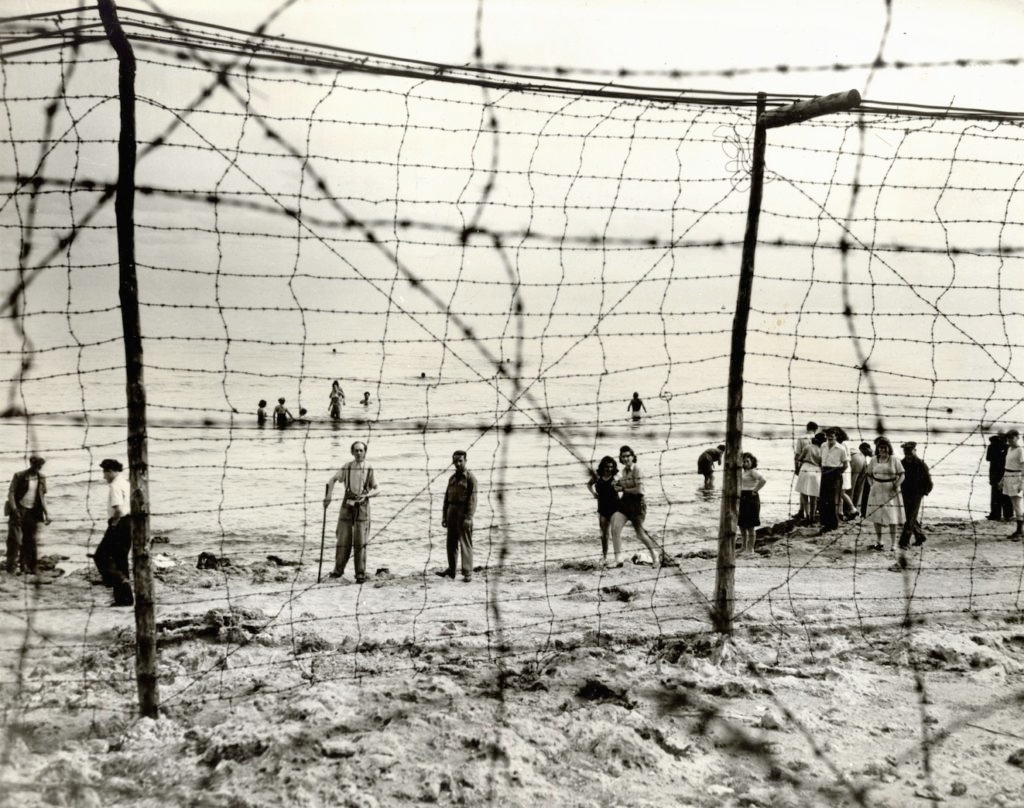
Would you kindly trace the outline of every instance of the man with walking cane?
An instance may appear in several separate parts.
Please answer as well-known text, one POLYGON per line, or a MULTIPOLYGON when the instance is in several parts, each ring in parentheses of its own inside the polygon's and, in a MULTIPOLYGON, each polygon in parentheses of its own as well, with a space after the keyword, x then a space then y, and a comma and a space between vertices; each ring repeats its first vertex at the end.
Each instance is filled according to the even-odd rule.
POLYGON ((379 493, 373 469, 365 460, 367 450, 365 442, 357 441, 350 446, 353 460, 346 463, 328 482, 324 502, 325 513, 331 501, 334 487, 337 482, 344 483, 344 494, 336 533, 337 537, 336 557, 334 567, 328 577, 339 578, 343 576, 350 556, 354 553, 355 581, 362 584, 366 579, 366 544, 370 529, 370 499, 379 493))

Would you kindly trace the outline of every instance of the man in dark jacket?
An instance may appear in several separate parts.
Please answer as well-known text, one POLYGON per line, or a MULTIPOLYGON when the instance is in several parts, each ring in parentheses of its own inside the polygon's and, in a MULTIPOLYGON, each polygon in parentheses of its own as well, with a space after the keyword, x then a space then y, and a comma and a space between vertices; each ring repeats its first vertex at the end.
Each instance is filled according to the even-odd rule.
POLYGON ((37 570, 38 549, 37 542, 38 524, 50 524, 45 498, 47 481, 41 471, 45 461, 42 457, 34 455, 29 458, 29 469, 14 473, 3 510, 8 519, 6 570, 10 575, 20 572, 35 574, 37 570))
POLYGON ((904 477, 901 487, 905 511, 905 522, 899 542, 901 549, 909 546, 910 535, 914 536, 914 546, 920 546, 927 540, 922 530, 918 517, 923 498, 932 491, 933 485, 927 465, 915 455, 916 442, 907 442, 902 444, 904 455, 902 462, 904 470, 904 477))
POLYGON ((1012 503, 1009 497, 1003 494, 1000 483, 1004 474, 1008 447, 1005 435, 1002 431, 997 434, 990 436, 986 456, 989 466, 989 478, 991 491, 990 512, 986 518, 990 520, 999 521, 1012 519, 1013 514, 1012 503))

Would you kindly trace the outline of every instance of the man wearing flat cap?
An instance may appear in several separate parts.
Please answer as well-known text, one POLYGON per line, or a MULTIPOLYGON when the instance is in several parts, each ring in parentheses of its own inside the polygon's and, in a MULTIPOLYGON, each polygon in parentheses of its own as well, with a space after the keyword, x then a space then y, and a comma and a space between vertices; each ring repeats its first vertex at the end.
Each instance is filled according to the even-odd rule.
POLYGON ((901 485, 905 511, 905 521, 899 542, 900 548, 908 548, 912 534, 915 546, 921 546, 926 540, 918 518, 923 498, 931 492, 933 485, 928 467, 915 453, 916 443, 911 441, 901 444, 904 454, 902 462, 905 475, 901 485))
POLYGON ((108 498, 107 503, 108 527, 94 554, 94 562, 99 571, 104 585, 114 588, 114 606, 129 606, 133 604, 133 597, 129 578, 128 559, 131 547, 130 512, 130 493, 128 480, 121 474, 123 467, 119 461, 105 458, 100 464, 104 478, 108 485, 108 498))
POLYGON ((29 468, 15 473, 11 482, 3 511, 8 518, 6 571, 11 574, 25 573, 34 575, 37 570, 38 548, 37 539, 39 523, 50 524, 45 498, 47 482, 41 472, 45 460, 36 454, 29 457, 29 468))

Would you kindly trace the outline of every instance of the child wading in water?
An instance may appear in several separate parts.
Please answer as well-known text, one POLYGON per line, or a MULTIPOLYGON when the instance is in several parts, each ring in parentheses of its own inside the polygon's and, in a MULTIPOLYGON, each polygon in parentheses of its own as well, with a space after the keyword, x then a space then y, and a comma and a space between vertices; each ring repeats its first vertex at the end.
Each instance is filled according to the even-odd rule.
POLYGON ((758 491, 767 483, 764 477, 757 469, 758 462, 756 457, 747 451, 741 454, 742 464, 741 485, 738 521, 742 542, 739 552, 752 552, 755 546, 756 530, 760 523, 760 504, 758 491))

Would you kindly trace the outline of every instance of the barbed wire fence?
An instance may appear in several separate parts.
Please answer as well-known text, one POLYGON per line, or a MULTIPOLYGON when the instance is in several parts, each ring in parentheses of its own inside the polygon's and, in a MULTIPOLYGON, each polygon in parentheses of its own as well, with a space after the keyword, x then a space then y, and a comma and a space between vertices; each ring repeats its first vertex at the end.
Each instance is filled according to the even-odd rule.
MULTIPOLYGON (((240 702, 340 682, 429 671, 450 645, 495 675, 499 733, 507 724, 505 693, 532 684, 551 658, 587 642, 649 645, 653 656, 692 651, 708 629, 717 501, 689 488, 697 453, 722 440, 732 307, 741 247, 756 96, 624 85, 622 73, 585 80, 484 63, 463 67, 397 59, 176 19, 159 11, 119 10, 138 64, 136 258, 147 373, 153 542, 193 556, 206 549, 233 563, 201 574, 156 553, 158 635, 164 649, 160 709, 187 712, 192 701, 240 702), (322 486, 358 438, 385 482, 369 547, 379 586, 344 588, 330 612, 312 611, 320 586, 311 572, 322 538, 322 486), (621 442, 635 446, 648 479, 649 528, 672 564, 617 583, 596 561, 594 514, 584 486, 590 469, 621 442), (430 587, 445 550, 438 510, 452 448, 466 448, 485 492, 476 521, 486 588, 442 595, 430 587), (537 598, 515 592, 516 577, 563 570, 593 571, 598 583, 567 596, 547 585, 537 598), (255 400, 281 395, 310 410, 286 431, 255 428, 255 400), (213 635, 223 642, 208 660, 168 654, 180 637, 213 635), (422 578, 422 600, 397 605, 386 597, 392 579, 422 578), (324 418, 329 382, 341 376, 348 392, 344 418, 324 418), (638 425, 624 421, 624 402, 633 389, 645 390, 650 412, 638 425), (255 654, 261 639, 286 643, 285 656, 255 654), (475 616, 453 629, 452 602, 475 616), (254 586, 267 609, 250 607, 254 586)), ((808 418, 843 426, 851 436, 900 435, 921 442, 944 501, 935 531, 968 536, 972 551, 960 564, 908 567, 900 590, 864 597, 859 589, 873 559, 853 523, 800 554, 786 541, 739 576, 735 619, 800 631, 807 650, 835 631, 913 648, 915 633, 965 611, 987 620, 1020 620, 1024 562, 992 565, 978 523, 989 485, 977 482, 989 433, 1020 418, 1018 344, 1021 120, 1011 113, 867 102, 855 110, 772 132, 744 377, 744 438, 770 479, 763 510, 783 523, 796 506, 789 488, 793 441, 808 418)), ((33 694, 56 688, 97 722, 128 721, 135 713, 130 635, 88 583, 87 561, 104 514, 97 461, 123 452, 126 420, 114 217, 118 65, 94 8, 6 20, 0 58, 4 118, 3 237, 4 304, 5 468, 15 471, 31 451, 47 455, 54 523, 47 539, 67 547, 79 570, 53 581, 23 579, 4 595, 5 757, 33 694), (125 696, 116 710, 96 694, 101 685, 125 696), (65 660, 45 673, 32 667, 42 657, 65 660), (117 656, 123 674, 110 678, 107 655, 117 656)), ((801 717, 775 702, 859 805, 868 800, 801 717)), ((924 756, 963 727, 955 721, 937 731, 922 720, 922 737, 909 753, 924 756)), ((994 697, 978 716, 1019 705, 1020 691, 994 697)), ((928 688, 917 654, 909 655, 924 707, 928 688)), ((693 694, 668 693, 667 710, 695 706, 693 694)), ((769 110, 807 99, 768 95, 769 110)), ((700 703, 705 719, 728 720, 700 703)))

